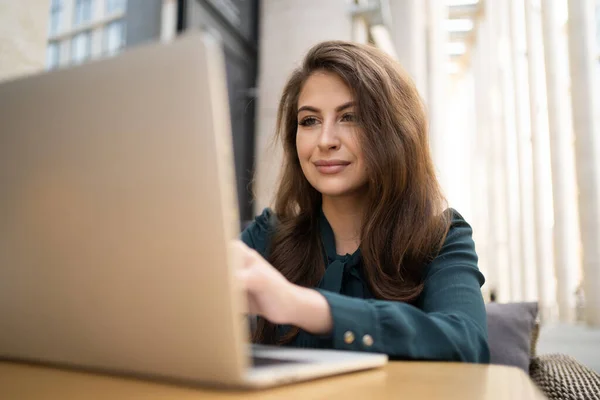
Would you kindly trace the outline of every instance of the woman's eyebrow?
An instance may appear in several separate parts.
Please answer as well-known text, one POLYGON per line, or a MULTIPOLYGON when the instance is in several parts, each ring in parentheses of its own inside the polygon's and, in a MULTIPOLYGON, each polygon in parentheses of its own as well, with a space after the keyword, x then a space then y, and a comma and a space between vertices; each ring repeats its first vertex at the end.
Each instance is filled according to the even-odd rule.
MULTIPOLYGON (((336 112, 340 112, 351 107, 355 105, 355 101, 352 101, 345 103, 335 108, 336 112)), ((303 106, 299 108, 297 112, 299 113, 302 111, 308 111, 312 112, 319 113, 321 110, 315 107, 306 105, 308 106, 303 106)))
POLYGON ((302 111, 308 111, 316 113, 319 113, 320 111, 319 109, 311 106, 303 106, 299 108, 297 112, 299 113, 302 111))
POLYGON ((340 112, 355 105, 355 102, 353 101, 351 101, 346 103, 342 105, 341 105, 336 108, 336 112, 340 112))

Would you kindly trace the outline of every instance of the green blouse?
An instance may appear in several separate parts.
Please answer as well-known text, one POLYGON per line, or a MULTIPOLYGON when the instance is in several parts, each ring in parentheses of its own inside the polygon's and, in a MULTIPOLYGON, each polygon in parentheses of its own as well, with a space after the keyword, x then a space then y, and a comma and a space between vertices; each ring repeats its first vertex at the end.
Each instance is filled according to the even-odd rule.
MULTIPOLYGON (((353 254, 337 255, 334 234, 322 211, 319 225, 323 246, 325 250, 324 259, 327 266, 323 277, 316 288, 328 301, 333 318, 333 330, 329 336, 313 335, 302 330, 290 345, 298 347, 323 348, 384 353, 395 359, 443 360, 488 363, 487 325, 485 306, 480 289, 485 281, 477 266, 478 260, 472 236, 472 229, 459 213, 453 210, 452 223, 445 242, 437 258, 424 267, 424 290, 414 305, 399 302, 374 299, 364 277, 360 248, 353 254)), ((270 209, 266 209, 242 233, 241 240, 261 254, 264 258, 268 258, 270 236, 278 220, 270 209)), ((279 334, 284 333, 289 327, 280 325, 279 334)))

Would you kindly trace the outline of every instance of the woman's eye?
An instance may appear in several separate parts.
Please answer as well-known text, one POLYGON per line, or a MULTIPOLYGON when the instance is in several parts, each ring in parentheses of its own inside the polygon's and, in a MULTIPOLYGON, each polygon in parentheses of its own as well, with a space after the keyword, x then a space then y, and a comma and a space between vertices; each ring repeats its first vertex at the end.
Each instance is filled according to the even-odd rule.
POLYGON ((356 120, 356 119, 355 115, 351 113, 348 113, 343 115, 341 120, 344 122, 355 122, 356 120))
POLYGON ((299 122, 299 125, 304 126, 311 126, 317 123, 317 122, 316 118, 312 117, 308 117, 303 119, 299 122))

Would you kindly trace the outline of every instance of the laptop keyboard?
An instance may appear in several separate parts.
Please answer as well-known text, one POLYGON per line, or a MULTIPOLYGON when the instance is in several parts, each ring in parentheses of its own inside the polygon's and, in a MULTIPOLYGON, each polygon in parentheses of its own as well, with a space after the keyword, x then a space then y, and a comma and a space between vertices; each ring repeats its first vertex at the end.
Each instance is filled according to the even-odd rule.
POLYGON ((306 363, 306 361, 299 360, 283 359, 272 358, 252 355, 252 367, 260 367, 277 365, 294 364, 299 364, 306 363))

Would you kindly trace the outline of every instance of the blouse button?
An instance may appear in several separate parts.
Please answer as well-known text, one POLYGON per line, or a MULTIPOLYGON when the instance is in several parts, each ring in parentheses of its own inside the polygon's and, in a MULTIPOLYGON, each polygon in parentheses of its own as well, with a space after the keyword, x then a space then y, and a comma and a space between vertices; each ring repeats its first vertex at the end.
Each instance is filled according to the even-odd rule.
POLYGON ((370 347, 373 345, 374 341, 371 335, 367 334, 365 335, 364 335, 362 339, 363 343, 366 347, 370 347))
POLYGON ((346 331, 344 334, 344 342, 347 344, 351 344, 354 342, 355 338, 354 333, 351 331, 346 331))

